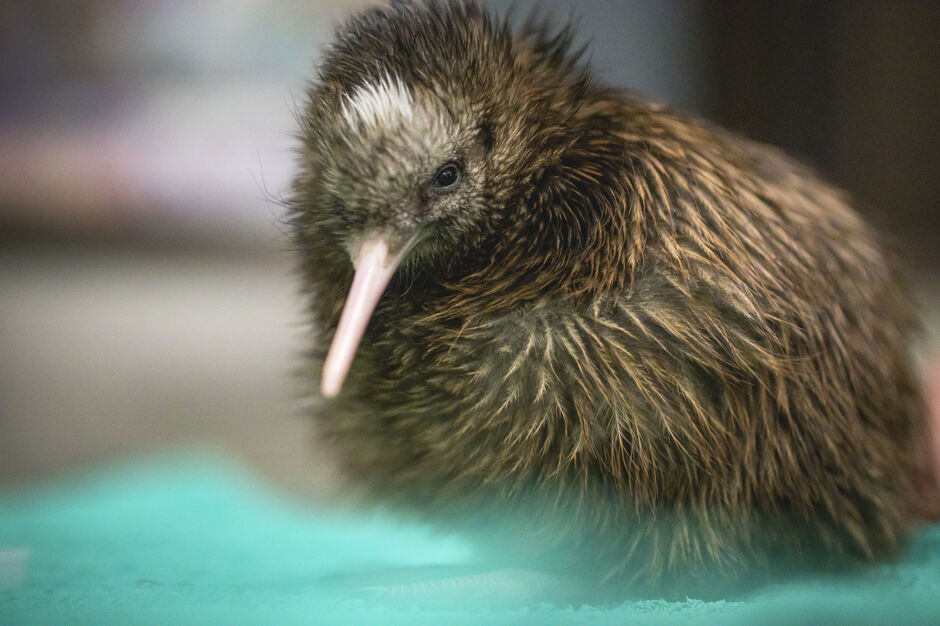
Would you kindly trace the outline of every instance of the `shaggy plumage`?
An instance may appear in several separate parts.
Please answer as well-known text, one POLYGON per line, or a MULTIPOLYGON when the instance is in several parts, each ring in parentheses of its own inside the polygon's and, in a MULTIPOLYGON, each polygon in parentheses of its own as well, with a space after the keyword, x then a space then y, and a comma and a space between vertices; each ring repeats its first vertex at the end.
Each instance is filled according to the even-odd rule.
POLYGON ((531 24, 517 33, 471 2, 432 2, 369 10, 343 25, 325 56, 302 118, 300 168, 291 199, 293 228, 314 327, 312 379, 317 378, 352 280, 355 247, 366 232, 386 232, 393 241, 417 237, 375 309, 341 393, 322 408, 320 422, 349 475, 382 500, 445 520, 510 520, 515 547, 535 562, 551 554, 576 572, 621 584, 628 579, 657 580, 664 572, 703 577, 716 568, 733 574, 777 558, 824 566, 891 557, 922 512, 930 480, 914 454, 926 424, 921 396, 907 356, 913 312, 892 263, 844 194, 778 151, 626 93, 596 85, 570 46, 571 32, 531 24), (444 163, 456 163, 462 175, 458 191, 440 194, 429 184, 444 163))

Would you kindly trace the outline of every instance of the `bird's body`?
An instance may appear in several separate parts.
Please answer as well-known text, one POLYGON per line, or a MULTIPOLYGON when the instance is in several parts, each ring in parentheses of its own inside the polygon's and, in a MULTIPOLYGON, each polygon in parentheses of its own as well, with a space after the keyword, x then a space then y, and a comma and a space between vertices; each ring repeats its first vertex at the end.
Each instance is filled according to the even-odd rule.
POLYGON ((567 50, 567 37, 532 28, 516 36, 473 4, 430 4, 373 10, 345 26, 327 56, 304 118, 302 165, 293 196, 295 237, 302 251, 302 274, 316 328, 313 364, 317 374, 335 332, 355 272, 369 255, 363 242, 376 240, 403 258, 396 272, 393 265, 340 392, 333 377, 320 421, 349 475, 381 499, 439 518, 490 521, 513 512, 528 552, 560 553, 606 579, 748 566, 781 555, 822 564, 885 558, 897 551, 925 500, 923 471, 914 452, 926 427, 921 396, 907 357, 913 314, 891 262, 843 194, 779 152, 618 91, 595 86, 567 50))

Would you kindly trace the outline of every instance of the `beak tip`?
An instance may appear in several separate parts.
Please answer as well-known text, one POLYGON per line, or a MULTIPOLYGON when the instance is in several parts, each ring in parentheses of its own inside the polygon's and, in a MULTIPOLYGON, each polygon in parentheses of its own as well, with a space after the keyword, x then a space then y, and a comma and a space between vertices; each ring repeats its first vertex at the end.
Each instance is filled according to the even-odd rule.
POLYGON ((342 382, 333 377, 329 378, 325 376, 321 382, 321 394, 326 398, 334 398, 338 395, 342 385, 342 382))

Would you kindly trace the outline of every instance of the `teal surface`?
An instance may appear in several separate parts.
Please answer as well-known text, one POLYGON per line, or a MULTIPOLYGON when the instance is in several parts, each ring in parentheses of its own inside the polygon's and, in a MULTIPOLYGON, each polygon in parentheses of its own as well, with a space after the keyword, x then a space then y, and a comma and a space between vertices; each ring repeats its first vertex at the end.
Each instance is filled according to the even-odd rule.
MULTIPOLYGON (((276 494, 237 467, 215 458, 187 456, 151 460, 63 482, 0 494, 0 624, 550 624, 908 623, 917 624, 940 623, 940 525, 924 530, 914 540, 904 561, 861 577, 766 587, 741 600, 721 602, 647 600, 602 607, 488 605, 469 595, 461 602, 459 589, 450 591, 456 601, 426 606, 384 596, 357 594, 354 576, 344 591, 343 576, 363 572, 470 563, 473 551, 458 538, 437 536, 426 528, 379 515, 358 516, 320 511, 276 494)), ((501 581, 524 587, 525 577, 501 581)))

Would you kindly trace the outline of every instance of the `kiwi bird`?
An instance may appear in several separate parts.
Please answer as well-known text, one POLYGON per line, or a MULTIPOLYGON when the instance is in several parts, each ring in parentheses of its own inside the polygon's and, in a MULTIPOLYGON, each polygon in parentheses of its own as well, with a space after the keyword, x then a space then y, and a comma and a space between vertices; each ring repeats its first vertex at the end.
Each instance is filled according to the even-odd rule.
POLYGON ((671 573, 701 577, 784 561, 832 567, 891 558, 925 511, 931 480, 917 451, 926 437, 924 402, 908 356, 914 315, 894 262, 842 192, 781 152, 629 93, 597 84, 571 44, 571 29, 531 23, 516 30, 473 2, 426 2, 370 9, 342 25, 323 58, 301 117, 299 167, 288 204, 312 325, 311 374, 325 399, 318 422, 348 476, 381 501, 440 520, 512 520, 518 536, 505 545, 606 581, 656 580, 671 573))

